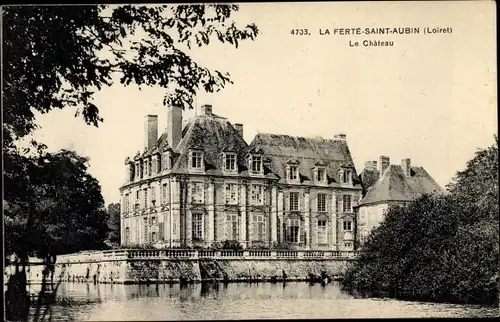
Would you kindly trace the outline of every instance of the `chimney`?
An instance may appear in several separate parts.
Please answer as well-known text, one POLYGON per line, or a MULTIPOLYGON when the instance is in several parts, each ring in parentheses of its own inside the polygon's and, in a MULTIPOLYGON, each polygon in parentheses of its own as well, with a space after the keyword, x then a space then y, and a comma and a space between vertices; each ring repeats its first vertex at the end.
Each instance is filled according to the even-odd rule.
POLYGON ((381 178, 387 168, 389 167, 390 163, 390 158, 387 156, 383 156, 383 155, 379 157, 379 162, 378 166, 380 174, 380 176, 381 178))
POLYGON ((365 164, 365 170, 377 170, 377 161, 366 161, 365 164))
POLYGON ((212 105, 208 104, 206 104, 201 106, 201 115, 210 116, 212 116, 212 105))
POLYGON ((238 132, 241 138, 242 137, 243 139, 243 124, 237 123, 236 124, 235 122, 234 127, 238 132))
POLYGON ((152 148, 156 145, 158 138, 158 119, 157 115, 148 115, 145 117, 144 128, 145 132, 144 137, 144 146, 145 150, 148 150, 152 148))
POLYGON ((334 137, 335 140, 339 140, 346 141, 346 134, 342 133, 338 133, 340 134, 336 134, 334 137))
POLYGON ((401 160, 401 164, 404 174, 409 177, 410 175, 411 177, 411 160, 410 158, 406 158, 401 160))
POLYGON ((174 150, 175 150, 180 141, 182 137, 182 108, 177 106, 168 106, 167 125, 167 137, 169 146, 174 150))

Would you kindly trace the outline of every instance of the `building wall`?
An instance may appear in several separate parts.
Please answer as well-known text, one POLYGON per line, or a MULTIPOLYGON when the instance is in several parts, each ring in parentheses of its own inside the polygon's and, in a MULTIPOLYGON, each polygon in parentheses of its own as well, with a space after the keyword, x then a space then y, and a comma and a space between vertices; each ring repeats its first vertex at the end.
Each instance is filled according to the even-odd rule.
POLYGON ((352 208, 361 196, 361 191, 347 187, 335 188, 323 186, 292 184, 276 184, 263 178, 242 178, 237 176, 215 177, 205 176, 201 174, 191 174, 182 178, 173 176, 160 176, 136 182, 123 188, 121 192, 122 200, 122 245, 142 245, 161 241, 170 246, 206 246, 229 239, 231 227, 228 222, 228 215, 237 218, 237 240, 245 247, 261 245, 268 246, 274 243, 288 244, 298 249, 322 249, 349 250, 353 249, 353 239, 355 228, 355 220, 352 208), (263 202, 260 206, 252 203, 251 187, 255 184, 263 187, 263 202), (226 204, 226 184, 235 184, 237 188, 237 204, 226 204), (202 219, 202 240, 197 240, 192 236, 193 218, 200 215, 202 219), (299 223, 298 243, 289 243, 291 236, 289 224, 294 220, 299 223), (193 202, 192 186, 196 184, 202 184, 203 196, 200 203, 193 202), (297 212, 290 209, 290 194, 294 192, 299 194, 299 206, 297 212), (254 228, 254 219, 263 219, 263 240, 258 240, 259 227, 254 228), (326 211, 318 211, 318 197, 320 193, 325 194, 326 211), (351 195, 351 207, 344 212, 342 195, 351 195), (319 229, 326 229, 326 242, 319 243, 319 229), (344 221, 351 221, 350 227, 344 227, 344 221), (147 189, 147 205, 144 198, 144 189, 147 189), (325 224, 324 228, 317 228, 320 221, 325 224), (140 199, 136 199, 138 190, 140 199))
POLYGON ((404 203, 392 202, 388 202, 384 203, 381 203, 363 206, 359 206, 357 222, 358 220, 358 225, 357 229, 360 243, 363 243, 364 239, 370 234, 373 229, 377 228, 380 224, 385 218, 386 213, 390 205, 396 205, 404 203))

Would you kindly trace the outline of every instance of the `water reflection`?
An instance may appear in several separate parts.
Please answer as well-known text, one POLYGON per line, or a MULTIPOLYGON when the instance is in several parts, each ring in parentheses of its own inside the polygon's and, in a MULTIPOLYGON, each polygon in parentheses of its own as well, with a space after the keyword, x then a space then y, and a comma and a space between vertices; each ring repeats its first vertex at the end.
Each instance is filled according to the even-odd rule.
POLYGON ((61 284, 57 304, 51 309, 54 313, 53 320, 177 320, 236 319, 327 318, 335 318, 356 317, 360 318, 381 317, 485 317, 498 315, 498 308, 458 305, 361 298, 356 298, 342 291, 337 283, 332 283, 325 285, 296 282, 286 283, 203 283, 182 285, 178 284, 129 285, 65 283, 61 284))

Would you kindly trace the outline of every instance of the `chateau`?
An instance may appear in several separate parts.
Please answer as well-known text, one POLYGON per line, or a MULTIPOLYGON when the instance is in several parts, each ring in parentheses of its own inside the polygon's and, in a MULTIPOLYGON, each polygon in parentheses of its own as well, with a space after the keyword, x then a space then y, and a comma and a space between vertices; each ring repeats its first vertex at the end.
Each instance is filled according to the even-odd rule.
POLYGON ((121 245, 145 245, 159 242, 172 246, 209 246, 215 242, 238 241, 244 248, 277 245, 285 245, 297 249, 354 250, 355 215, 353 209, 361 199, 363 190, 355 169, 344 133, 327 139, 295 137, 275 134, 257 134, 249 145, 243 138, 243 124, 230 124, 227 119, 213 114, 211 105, 203 105, 199 114, 183 124, 181 107, 168 107, 166 131, 158 137, 158 120, 156 115, 147 115, 145 122, 145 144, 143 152, 127 159, 127 180, 121 188, 121 245))

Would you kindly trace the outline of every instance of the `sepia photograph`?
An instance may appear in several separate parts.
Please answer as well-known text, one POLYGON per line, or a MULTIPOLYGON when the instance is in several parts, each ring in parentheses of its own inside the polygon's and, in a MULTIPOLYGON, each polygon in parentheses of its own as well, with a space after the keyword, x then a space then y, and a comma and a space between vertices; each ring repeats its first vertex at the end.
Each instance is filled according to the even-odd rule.
POLYGON ((4 321, 138 321, 390 318, 494 318, 499 316, 499 205, 496 7, 493 1, 327 1, 319 2, 188 3, 51 5, 5 5, 1 6, 2 50, 3 221, 4 321))

